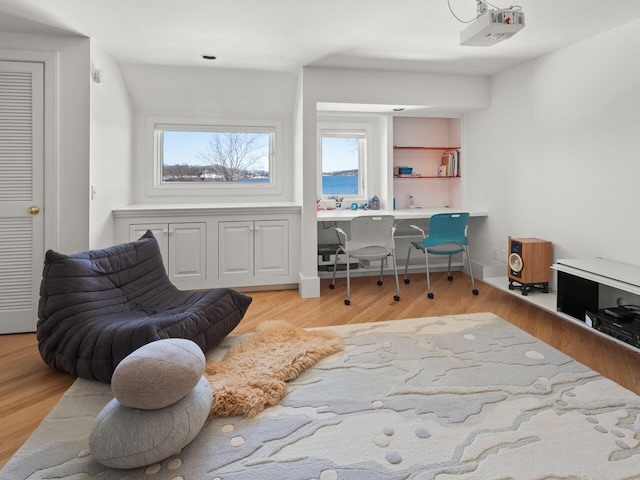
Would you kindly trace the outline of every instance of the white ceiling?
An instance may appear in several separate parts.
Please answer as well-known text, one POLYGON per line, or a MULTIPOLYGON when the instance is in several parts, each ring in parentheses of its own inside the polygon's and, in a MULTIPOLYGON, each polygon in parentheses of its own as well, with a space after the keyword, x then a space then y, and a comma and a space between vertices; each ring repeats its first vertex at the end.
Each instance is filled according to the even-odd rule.
MULTIPOLYGON (((304 66, 366 68, 448 73, 490 75, 640 18, 640 0, 518 0, 525 14, 526 28, 510 39, 490 47, 463 47, 459 45, 459 32, 466 26, 457 21, 449 10, 446 0, 37 0, 0 0, 0 31, 87 36, 119 62, 164 65, 195 66, 298 72, 304 66), (207 62, 199 57, 204 53, 216 55, 217 60, 207 62)), ((475 17, 476 0, 450 0, 451 7, 458 17, 470 20, 475 17)), ((500 0, 492 0, 495 6, 506 8, 511 5, 500 0)))

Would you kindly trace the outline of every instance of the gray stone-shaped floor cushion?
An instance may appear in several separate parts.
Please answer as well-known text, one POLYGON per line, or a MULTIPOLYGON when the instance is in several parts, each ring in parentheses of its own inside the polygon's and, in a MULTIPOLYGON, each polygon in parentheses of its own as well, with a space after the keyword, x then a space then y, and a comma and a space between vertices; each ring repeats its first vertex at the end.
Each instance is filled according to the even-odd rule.
POLYGON ((138 240, 104 249, 66 255, 49 250, 46 254, 40 293, 37 333, 39 351, 45 363, 54 369, 85 378, 109 383, 117 365, 129 354, 143 345, 163 338, 184 338, 194 341, 205 353, 219 343, 241 320, 253 298, 230 289, 222 288, 207 290, 180 291, 170 281, 166 274, 157 241, 150 231, 138 240))

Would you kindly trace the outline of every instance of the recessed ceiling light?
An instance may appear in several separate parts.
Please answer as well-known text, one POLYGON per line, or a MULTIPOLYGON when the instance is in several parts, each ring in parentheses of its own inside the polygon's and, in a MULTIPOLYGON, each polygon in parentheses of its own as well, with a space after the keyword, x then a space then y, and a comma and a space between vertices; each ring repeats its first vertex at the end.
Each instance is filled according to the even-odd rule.
POLYGON ((215 60, 216 58, 216 56, 215 55, 207 54, 202 54, 201 57, 206 60, 215 60))

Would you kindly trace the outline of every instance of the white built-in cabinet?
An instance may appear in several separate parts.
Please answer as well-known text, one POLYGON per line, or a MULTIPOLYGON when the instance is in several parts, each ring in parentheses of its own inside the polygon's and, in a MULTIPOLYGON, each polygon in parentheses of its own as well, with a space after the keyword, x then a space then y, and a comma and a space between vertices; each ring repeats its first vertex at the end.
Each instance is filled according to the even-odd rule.
POLYGON ((152 231, 158 240, 165 267, 171 280, 178 288, 185 289, 228 287, 232 288, 265 286, 292 287, 298 283, 300 260, 300 207, 294 204, 246 205, 237 206, 131 205, 113 211, 116 243, 123 243, 138 239, 148 230, 152 231))
POLYGON ((289 233, 289 220, 278 220, 244 221, 226 221, 218 223, 219 246, 218 250, 219 260, 219 278, 254 279, 279 275, 286 276, 289 272, 289 258, 290 254, 289 233))
POLYGON ((193 223, 173 223, 129 224, 129 240, 133 241, 141 237, 147 230, 151 230, 158 241, 166 270, 171 281, 175 283, 182 281, 203 281, 207 279, 206 264, 207 249, 206 240, 206 222, 195 222, 193 223))

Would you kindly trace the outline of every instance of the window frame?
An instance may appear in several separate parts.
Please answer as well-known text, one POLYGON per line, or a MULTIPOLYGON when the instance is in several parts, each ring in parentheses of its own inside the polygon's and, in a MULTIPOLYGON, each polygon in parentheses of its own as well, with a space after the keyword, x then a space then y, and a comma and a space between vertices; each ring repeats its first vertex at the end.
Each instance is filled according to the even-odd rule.
POLYGON ((365 201, 368 197, 368 192, 371 187, 371 180, 368 167, 372 157, 372 145, 373 131, 372 124, 368 122, 360 122, 350 119, 347 121, 322 121, 318 122, 318 134, 317 156, 318 160, 317 189, 317 198, 330 198, 336 196, 343 196, 343 203, 354 201, 365 201), (359 138, 359 156, 358 161, 359 189, 359 193, 354 195, 340 194, 322 194, 322 187, 323 162, 322 151, 322 137, 343 138, 359 138))
POLYGON ((280 121, 207 120, 181 119, 176 118, 149 117, 147 125, 148 159, 147 166, 147 196, 190 197, 198 196, 219 197, 255 195, 276 195, 281 193, 281 182, 279 177, 281 157, 278 146, 281 129, 280 121), (263 133, 268 133, 270 142, 269 153, 269 181, 265 182, 163 182, 163 131, 263 133))

